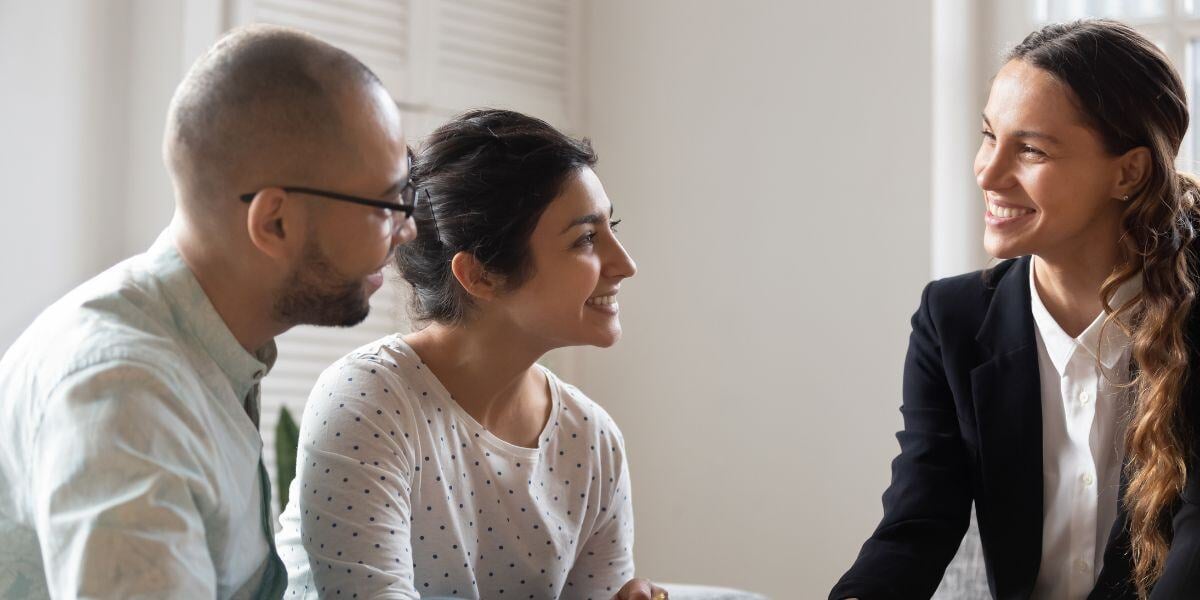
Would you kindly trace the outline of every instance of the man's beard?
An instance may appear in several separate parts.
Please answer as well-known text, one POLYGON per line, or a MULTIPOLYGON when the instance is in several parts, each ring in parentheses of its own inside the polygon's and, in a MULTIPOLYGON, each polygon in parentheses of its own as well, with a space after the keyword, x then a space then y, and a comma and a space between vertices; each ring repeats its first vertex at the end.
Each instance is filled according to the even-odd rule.
POLYGON ((288 280, 274 305, 276 320, 293 325, 306 324, 324 326, 349 327, 361 323, 369 313, 368 296, 361 281, 347 280, 331 264, 312 238, 305 245, 301 264, 288 280))

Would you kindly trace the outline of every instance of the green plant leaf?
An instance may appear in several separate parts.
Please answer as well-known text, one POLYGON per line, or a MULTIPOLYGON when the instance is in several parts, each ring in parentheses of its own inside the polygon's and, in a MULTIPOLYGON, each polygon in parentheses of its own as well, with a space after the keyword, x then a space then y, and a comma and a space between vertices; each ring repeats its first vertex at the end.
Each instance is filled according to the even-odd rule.
POLYGON ((287 408, 282 407, 276 429, 275 441, 278 495, 280 512, 281 514, 287 505, 290 485, 295 476, 299 436, 298 426, 287 408))

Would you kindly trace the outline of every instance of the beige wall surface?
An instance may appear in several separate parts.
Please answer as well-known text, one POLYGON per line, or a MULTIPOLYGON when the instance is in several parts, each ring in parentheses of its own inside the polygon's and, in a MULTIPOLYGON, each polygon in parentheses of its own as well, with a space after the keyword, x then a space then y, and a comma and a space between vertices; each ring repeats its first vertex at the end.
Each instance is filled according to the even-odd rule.
POLYGON ((183 72, 181 49, 183 0, 57 0, 49 2, 0 1, 0 160, 0 209, 0 269, 7 292, 0 301, 0 351, 7 348, 42 309, 70 289, 123 258, 144 250, 167 224, 173 209, 172 189, 158 154, 167 104, 183 72))
MULTIPOLYGON (((877 521, 899 421, 900 372, 911 313, 929 273, 931 24, 930 0, 855 3, 693 0, 599 0, 585 3, 585 114, 581 132, 592 137, 601 159, 598 171, 624 222, 621 235, 642 270, 620 293, 626 337, 615 349, 572 352, 566 374, 617 417, 632 453, 640 574, 665 580, 741 586, 782 599, 823 597, 877 521)), ((5 181, 0 224, 0 268, 7 292, 0 305, 0 349, 6 348, 42 307, 88 276, 146 246, 169 220, 171 190, 157 153, 168 98, 184 69, 185 0, 66 0, 44 3, 0 0, 0 133, 0 181, 5 181)))
POLYGON ((577 383, 616 417, 630 448, 637 519, 639 574, 658 579, 749 587, 780 599, 824 597, 881 516, 880 501, 899 426, 900 378, 910 318, 929 273, 931 25, 930 2, 726 2, 718 0, 611 0, 589 3, 584 25, 588 36, 586 129, 601 156, 598 172, 623 221, 621 235, 641 269, 619 295, 626 337, 615 348, 582 352, 577 383))

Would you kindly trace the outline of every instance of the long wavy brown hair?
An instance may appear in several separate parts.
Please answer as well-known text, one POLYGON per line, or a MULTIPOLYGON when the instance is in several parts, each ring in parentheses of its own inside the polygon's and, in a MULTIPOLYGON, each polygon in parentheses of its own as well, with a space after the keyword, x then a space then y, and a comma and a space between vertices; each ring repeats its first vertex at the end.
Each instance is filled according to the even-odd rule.
POLYGON ((1190 120, 1182 79, 1157 46, 1131 28, 1112 20, 1086 20, 1063 24, 1052 24, 1031 34, 1008 55, 1010 60, 1023 60, 1054 75, 1074 92, 1075 100, 1089 125, 1100 134, 1107 151, 1115 156, 1142 146, 1149 150, 1152 166, 1146 182, 1128 201, 1122 219, 1118 264, 1101 288, 1101 298, 1107 314, 1106 326, 1115 323, 1128 331, 1132 342, 1131 355, 1137 369, 1130 386, 1135 393, 1126 438, 1128 488, 1123 499, 1128 511, 1135 586, 1144 599, 1162 573, 1171 540, 1171 518, 1185 484, 1192 439, 1182 395, 1190 372, 1190 347, 1185 332, 1196 294, 1195 241, 1200 192, 1193 177, 1175 171, 1175 160, 1190 120), (1120 285, 1140 273, 1144 281, 1141 293, 1115 308, 1109 302, 1120 285))

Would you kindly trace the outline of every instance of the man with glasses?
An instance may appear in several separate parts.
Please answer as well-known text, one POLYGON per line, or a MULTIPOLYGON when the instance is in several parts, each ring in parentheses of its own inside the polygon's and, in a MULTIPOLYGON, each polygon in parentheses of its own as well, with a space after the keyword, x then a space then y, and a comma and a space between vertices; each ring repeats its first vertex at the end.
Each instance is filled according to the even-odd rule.
POLYGON ((273 338, 299 323, 349 327, 363 320, 395 247, 414 238, 415 193, 409 178, 410 162, 397 106, 374 74, 350 55, 303 33, 275 27, 252 27, 227 35, 190 70, 171 101, 163 153, 174 183, 176 211, 170 226, 146 253, 128 259, 69 293, 36 318, 0 362, 0 597, 281 597, 287 579, 273 546, 268 479, 260 461, 259 384, 276 357, 273 338))

